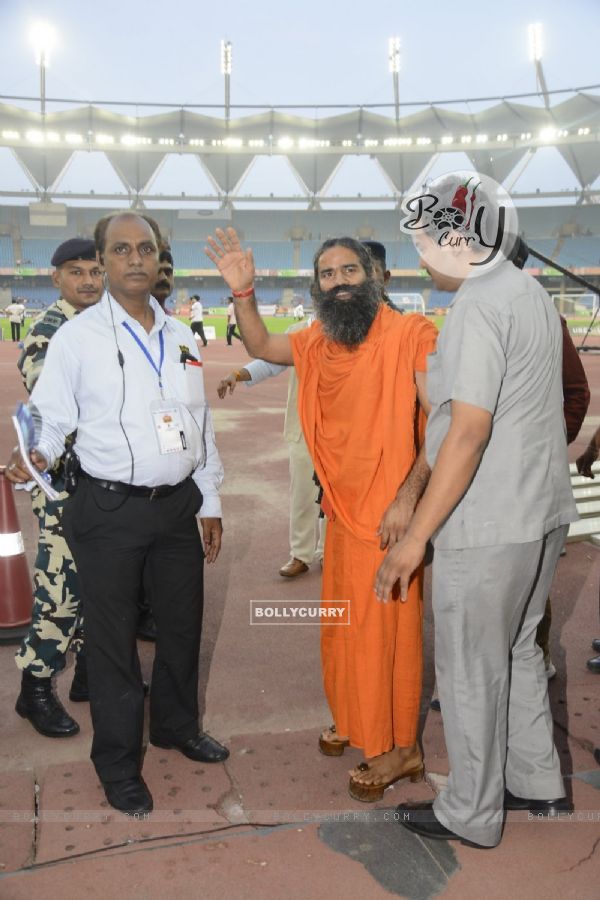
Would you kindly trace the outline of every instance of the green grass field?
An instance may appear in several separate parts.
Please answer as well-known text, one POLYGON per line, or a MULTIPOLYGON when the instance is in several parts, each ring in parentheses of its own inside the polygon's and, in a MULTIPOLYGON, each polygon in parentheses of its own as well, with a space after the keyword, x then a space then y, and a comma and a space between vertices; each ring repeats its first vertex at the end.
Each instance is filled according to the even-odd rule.
MULTIPOLYGON (((265 316, 264 320, 268 330, 274 333, 283 333, 295 320, 291 317, 281 317, 265 316)), ((225 340, 226 330, 226 316, 205 316, 205 324, 215 326, 217 338, 225 340)), ((582 337, 590 323, 590 317, 567 319, 570 330, 580 329, 575 333, 577 337, 582 337)), ((4 340, 10 341, 10 323, 3 317, 0 324, 4 340)), ((433 316, 432 320, 440 330, 445 322, 445 316, 433 316)), ((22 339, 27 332, 33 319, 28 318, 21 330, 22 339)), ((600 328, 600 318, 594 328, 594 333, 600 333, 595 330, 600 328)), ((181 318, 185 324, 189 324, 189 319, 181 318)))
MULTIPOLYGON (((268 329, 275 333, 280 333, 285 331, 295 320, 291 317, 265 317, 264 320, 268 329)), ((205 316, 205 325, 213 325, 216 329, 217 339, 225 339, 226 333, 226 320, 225 316, 205 316)), ((9 321, 3 317, 0 321, 3 339, 10 341, 11 337, 11 330, 9 321)), ((21 340, 25 336, 34 318, 27 318, 24 325, 21 329, 21 340)), ((189 319, 181 318, 181 321, 189 325, 189 319)))

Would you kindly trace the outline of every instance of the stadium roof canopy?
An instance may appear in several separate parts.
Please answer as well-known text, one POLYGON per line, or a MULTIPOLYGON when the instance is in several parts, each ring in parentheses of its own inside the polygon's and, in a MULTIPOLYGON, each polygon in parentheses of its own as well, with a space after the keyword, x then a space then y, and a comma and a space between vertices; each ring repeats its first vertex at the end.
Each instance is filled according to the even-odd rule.
MULTIPOLYGON (((600 192, 589 189, 600 175, 600 95, 582 90, 551 106, 533 105, 506 99, 472 112, 457 111, 445 105, 429 105, 396 119, 364 107, 313 117, 270 109, 229 119, 181 108, 150 115, 127 115, 99 105, 77 106, 45 115, 7 103, 0 104, 0 146, 11 150, 31 187, 13 189, 3 179, 0 195, 6 205, 15 197, 43 200, 64 200, 75 195, 61 192, 60 181, 75 152, 96 151, 105 156, 124 188, 117 193, 94 193, 98 203, 128 197, 133 206, 146 202, 148 189, 169 156, 193 155, 203 170, 203 179, 185 191, 185 201, 219 200, 223 205, 236 201, 239 188, 254 161, 263 156, 285 156, 299 183, 293 197, 254 196, 264 201, 303 200, 317 206, 345 156, 366 156, 376 161, 390 187, 385 196, 398 201, 413 185, 423 183, 439 154, 458 151, 467 155, 472 167, 504 184, 510 190, 540 148, 553 146, 564 159, 579 186, 574 193, 580 202, 597 202, 600 192)), ((334 199, 359 204, 375 199, 359 192, 334 199)), ((163 199, 181 200, 181 194, 163 199)))

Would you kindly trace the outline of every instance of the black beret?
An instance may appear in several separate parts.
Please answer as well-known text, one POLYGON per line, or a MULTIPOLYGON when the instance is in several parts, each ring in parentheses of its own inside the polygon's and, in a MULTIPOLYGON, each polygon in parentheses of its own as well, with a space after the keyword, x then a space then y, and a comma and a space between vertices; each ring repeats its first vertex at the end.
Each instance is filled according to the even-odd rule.
POLYGON ((96 250, 94 242, 89 239, 77 238, 73 238, 64 242, 57 248, 52 257, 51 262, 51 266, 58 267, 67 261, 78 260, 96 260, 96 250))
POLYGON ((382 243, 375 241, 366 241, 360 241, 370 252, 374 260, 378 261, 382 264, 384 269, 386 268, 386 251, 385 247, 382 243))

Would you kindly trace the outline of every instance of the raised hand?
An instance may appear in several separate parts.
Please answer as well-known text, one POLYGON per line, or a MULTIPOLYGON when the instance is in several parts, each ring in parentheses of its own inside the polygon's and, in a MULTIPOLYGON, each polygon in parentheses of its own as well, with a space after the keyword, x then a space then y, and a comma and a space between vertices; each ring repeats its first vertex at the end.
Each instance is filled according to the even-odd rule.
POLYGON ((215 237, 209 236, 207 240, 209 246, 204 248, 206 254, 216 265, 225 281, 231 290, 237 292, 242 292, 251 288, 254 282, 255 272, 255 267, 251 248, 243 251, 236 231, 230 226, 225 232, 218 227, 215 231, 215 237))

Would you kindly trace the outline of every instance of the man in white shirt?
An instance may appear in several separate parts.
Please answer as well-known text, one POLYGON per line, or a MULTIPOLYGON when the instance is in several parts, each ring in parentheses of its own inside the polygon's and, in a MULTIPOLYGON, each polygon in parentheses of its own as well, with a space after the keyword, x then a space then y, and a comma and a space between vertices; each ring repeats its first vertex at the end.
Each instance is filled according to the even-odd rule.
POLYGON ((12 302, 5 310, 6 315, 8 316, 11 327, 11 337, 13 342, 18 342, 20 339, 20 332, 25 316, 25 307, 23 304, 16 302, 12 302))
MULTIPOLYGON (((40 434, 31 460, 42 470, 62 453, 66 435, 78 429, 74 447, 82 465, 76 491, 64 505, 63 526, 77 566, 84 603, 90 701, 94 733, 91 756, 111 806, 132 814, 152 810, 152 798, 141 776, 144 694, 135 640, 141 585, 149 595, 158 630, 150 700, 150 743, 179 750, 190 759, 209 763, 225 760, 228 750, 198 730, 198 661, 203 595, 203 558, 212 563, 219 553, 222 533, 219 489, 223 474, 204 393, 201 362, 192 351, 196 346, 191 331, 176 319, 166 316, 150 293, 158 275, 160 234, 134 213, 118 213, 100 220, 94 234, 100 264, 105 268, 107 289, 98 304, 61 328, 52 341, 43 371, 30 399, 40 415, 40 434), (202 529, 204 554, 196 521, 198 513, 202 529)), ((28 476, 17 453, 6 470, 11 481, 25 481, 28 476)))
POLYGON ((203 321, 203 305, 200 299, 199 295, 192 295, 191 298, 192 302, 191 307, 191 329, 194 333, 197 341, 199 336, 203 343, 203 346, 207 346, 207 340, 204 332, 203 321))
POLYGON ((229 298, 227 313, 227 328, 226 337, 227 343, 230 347, 232 344, 232 336, 241 341, 242 339, 240 335, 236 330, 237 322, 234 303, 232 297, 229 298))

